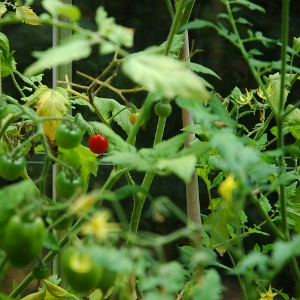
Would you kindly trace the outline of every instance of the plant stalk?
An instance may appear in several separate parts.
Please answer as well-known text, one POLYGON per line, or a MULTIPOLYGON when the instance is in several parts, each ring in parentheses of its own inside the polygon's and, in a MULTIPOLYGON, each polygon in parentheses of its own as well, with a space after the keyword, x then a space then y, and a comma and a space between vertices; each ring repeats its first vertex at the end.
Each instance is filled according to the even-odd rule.
MULTIPOLYGON (((198 176, 196 169, 195 169, 190 182, 186 184, 186 195, 187 211, 188 221, 197 224, 201 228, 202 226, 201 213, 199 193, 199 189, 198 176)), ((186 30, 185 35, 184 45, 180 52, 179 59, 184 61, 189 60, 189 44, 188 33, 186 30)), ((184 109, 182 111, 182 119, 183 127, 189 126, 194 124, 193 116, 192 112, 184 109)), ((189 241, 191 245, 202 245, 202 233, 201 229, 197 233, 197 241, 193 240, 189 241)), ((185 142, 185 147, 188 148, 190 143, 195 139, 195 134, 190 134, 187 138, 185 142)))

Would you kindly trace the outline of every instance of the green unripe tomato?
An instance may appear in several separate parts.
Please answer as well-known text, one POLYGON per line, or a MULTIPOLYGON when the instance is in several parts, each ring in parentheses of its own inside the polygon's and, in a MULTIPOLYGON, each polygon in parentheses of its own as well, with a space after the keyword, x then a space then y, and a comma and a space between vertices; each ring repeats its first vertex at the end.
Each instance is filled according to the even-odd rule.
POLYGON ((55 138, 58 146, 65 149, 70 149, 74 148, 80 144, 82 140, 83 136, 83 132, 82 132, 81 128, 74 124, 71 125, 66 123, 62 123, 56 128, 55 133, 55 138))
POLYGON ((98 287, 99 288, 103 291, 106 291, 115 284, 116 279, 117 275, 117 273, 113 271, 109 270, 105 268, 104 269, 102 279, 101 279, 99 284, 98 287))
POLYGON ((24 156, 14 157, 9 156, 6 153, 0 156, 0 176, 5 179, 8 180, 14 180, 20 177, 24 171, 26 166, 26 160, 24 156))
POLYGON ((172 112, 172 105, 169 103, 157 102, 154 107, 154 111, 157 116, 159 117, 166 118, 170 116, 172 112))
POLYGON ((58 194, 65 198, 69 198, 75 194, 75 192, 79 191, 84 189, 84 181, 81 175, 75 176, 73 174, 69 174, 66 170, 62 170, 56 177, 56 179, 55 183, 58 194))
POLYGON ((4 229, 2 240, 2 246, 7 256, 8 260, 14 268, 24 268, 41 254, 46 233, 44 223, 42 219, 38 217, 31 221, 24 220, 18 215, 13 215, 8 221, 4 229))
POLYGON ((65 276, 68 283, 75 291, 84 293, 89 291, 97 287, 102 277, 103 273, 103 269, 100 265, 96 264, 94 260, 90 256, 88 249, 81 247, 67 247, 63 252, 61 258, 62 270, 65 276))

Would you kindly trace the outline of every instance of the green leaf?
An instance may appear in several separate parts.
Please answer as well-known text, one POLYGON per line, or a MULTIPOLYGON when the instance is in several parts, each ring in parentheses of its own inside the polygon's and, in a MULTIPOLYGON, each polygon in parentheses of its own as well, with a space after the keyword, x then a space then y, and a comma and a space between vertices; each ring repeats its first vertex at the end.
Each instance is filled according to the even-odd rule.
POLYGON ((228 242, 230 235, 227 227, 227 223, 231 223, 229 222, 233 215, 233 212, 231 208, 226 206, 225 201, 222 201, 218 207, 217 210, 212 213, 206 218, 204 223, 206 231, 210 234, 211 238, 211 242, 210 247, 215 248, 218 253, 219 253, 222 257, 227 250, 228 246, 228 242))
POLYGON ((295 125, 299 125, 300 123, 300 109, 291 104, 290 104, 286 106, 286 111, 290 111, 291 109, 291 112, 286 116, 285 121, 286 125, 290 126, 295 125))
POLYGON ((298 54, 300 51, 300 37, 296 38, 295 36, 293 39, 293 50, 297 52, 298 54))
MULTIPOLYGON (((110 41, 109 48, 104 51, 106 53, 113 52, 117 49, 116 45, 117 46, 133 47, 133 41, 134 31, 133 29, 124 27, 115 23, 115 18, 109 17, 107 13, 103 7, 99 7, 96 12, 95 20, 97 24, 98 28, 98 32, 100 36, 110 41)), ((104 46, 107 47, 107 45, 104 46)), ((103 53, 103 48, 102 51, 103 53)))
POLYGON ((47 290, 51 295, 56 297, 59 298, 71 297, 75 295, 73 295, 62 288, 56 285, 49 281, 44 279, 45 280, 43 280, 46 286, 47 290))
POLYGON ((59 247, 59 242, 57 238, 53 233, 49 232, 48 231, 46 237, 44 241, 44 246, 48 249, 58 251, 62 250, 61 249, 60 245, 59 247))
POLYGON ((176 96, 182 96, 180 97, 204 101, 210 101, 210 96, 202 80, 187 68, 185 64, 174 59, 173 58, 161 55, 153 51, 148 50, 133 54, 125 58, 122 67, 124 73, 133 81, 146 87, 150 92, 157 93, 166 98, 172 98, 176 96))
MULTIPOLYGON (((184 34, 175 34, 174 36, 170 50, 170 53, 174 53, 176 56, 178 53, 182 48, 184 44, 184 34)), ((161 52, 163 53, 164 48, 165 50, 166 42, 164 42, 158 47, 162 50, 161 52)))
POLYGON ((236 22, 241 24, 246 25, 253 26, 253 24, 246 19, 242 17, 240 17, 236 19, 236 22))
POLYGON ((200 178, 202 178, 202 179, 205 183, 208 191, 209 190, 210 190, 212 186, 211 182, 208 178, 208 171, 206 169, 202 168, 197 168, 197 173, 200 178))
POLYGON ((131 125, 129 117, 131 113, 131 111, 130 110, 126 108, 126 106, 119 104, 116 100, 107 98, 101 98, 95 97, 94 101, 96 105, 103 115, 107 120, 111 118, 112 116, 116 116, 113 119, 127 134, 128 135, 132 128, 132 123, 131 125))
POLYGON ((65 149, 59 148, 59 154, 58 158, 62 160, 62 161, 66 163, 75 170, 80 170, 80 172, 84 180, 86 189, 87 189, 88 179, 89 179, 89 175, 92 174, 96 177, 98 168, 97 155, 93 153, 86 147, 80 144, 80 145, 72 149, 65 149))
MULTIPOLYGON (((242 275, 249 274, 250 272, 251 276, 253 274, 252 270, 256 267, 260 274, 264 275, 268 275, 268 271, 267 266, 269 262, 269 257, 268 255, 263 253, 251 252, 245 256, 241 259, 236 267, 231 273, 234 274, 238 274, 242 275)), ((267 281, 267 276, 265 278, 267 281)))
POLYGON ((217 150, 220 156, 219 158, 213 158, 215 159, 214 163, 221 168, 228 171, 232 172, 244 181, 249 178, 255 182, 259 182, 263 183, 268 181, 270 175, 274 174, 274 167, 263 160, 261 152, 257 149, 245 145, 243 140, 236 136, 227 128, 223 128, 223 129, 215 131, 211 139, 210 144, 213 149, 217 150))
POLYGON ((272 207, 268 199, 262 194, 260 195, 259 204, 266 213, 270 212, 272 209, 272 207))
POLYGON ((4 57, 7 58, 10 52, 10 50, 9 41, 7 37, 4 33, 0 32, 0 48, 2 51, 4 57))
POLYGON ((78 21, 81 17, 81 13, 78 7, 77 6, 65 3, 59 0, 43 0, 42 3, 44 9, 48 11, 51 15, 55 17, 60 16, 64 16, 74 21, 78 21))
POLYGON ((103 291, 102 293, 101 289, 95 289, 88 297, 89 300, 96 300, 103 299, 103 291))
POLYGON ((7 57, 9 58, 5 58, 2 54, 0 50, 1 60, 1 75, 2 77, 6 77, 12 73, 16 68, 16 64, 14 59, 12 55, 12 54, 7 57))
POLYGON ((181 180, 187 183, 190 181, 192 176, 195 169, 195 165, 197 160, 196 156, 192 155, 185 155, 187 156, 183 156, 171 159, 160 159, 156 164, 156 168, 163 171, 173 173, 178 176, 181 180))
MULTIPOLYGON (((183 146, 186 136, 184 133, 156 145, 153 149, 144 148, 136 152, 133 151, 129 152, 121 151, 117 153, 113 153, 106 157, 102 158, 102 162, 109 162, 126 167, 130 170, 134 170, 146 172, 153 172, 163 176, 168 175, 172 173, 176 175, 185 182, 189 181, 195 168, 196 160, 196 155, 191 152, 186 153, 184 150, 179 151, 183 146)), ((196 148, 194 152, 198 152, 196 148)))
POLYGON ((0 293, 0 300, 14 300, 15 298, 10 297, 2 293, 0 293))
POLYGON ((218 272, 214 269, 209 269, 205 271, 204 276, 202 283, 199 287, 197 286, 194 290, 191 296, 192 296, 192 300, 204 299, 215 300, 220 300, 222 299, 221 294, 224 288, 221 281, 221 278, 218 272))
POLYGON ((43 71, 48 68, 52 68, 59 65, 71 63, 71 62, 85 58, 89 56, 91 52, 91 41, 79 35, 74 35, 68 38, 67 38, 59 45, 55 47, 50 48, 42 52, 34 52, 33 54, 38 60, 35 62, 26 69, 24 73, 25 76, 30 76, 43 71))
POLYGON ((34 293, 28 295, 21 299, 22 300, 43 300, 46 295, 46 290, 42 290, 44 291, 41 291, 34 293))
POLYGON ((199 29, 208 27, 212 28, 217 29, 217 27, 214 23, 207 21, 199 19, 197 19, 195 20, 190 22, 185 25, 181 28, 182 31, 187 30, 195 29, 199 29))
POLYGON ((200 73, 211 75, 221 80, 221 78, 212 70, 202 65, 195 63, 191 62, 188 64, 191 70, 195 72, 200 73))
POLYGON ((282 267, 287 263, 289 259, 296 256, 300 254, 300 236, 298 235, 294 235, 296 236, 293 236, 292 240, 287 242, 285 241, 279 241, 274 243, 274 246, 272 254, 272 261, 274 266, 277 267, 282 267))
POLYGON ((153 155, 157 158, 163 158, 176 157, 176 153, 182 148, 188 135, 188 134, 185 133, 183 134, 176 135, 169 139, 155 145, 153 149, 153 155))
POLYGON ((251 10, 257 10, 263 13, 265 13, 265 9, 262 7, 250 1, 246 0, 238 0, 234 2, 236 3, 247 7, 251 10))
POLYGON ((11 74, 13 70, 17 69, 16 68, 16 63, 13 57, 13 52, 10 52, 9 40, 4 33, 0 32, 0 47, 1 65, 1 76, 4 77, 5 77, 11 74))

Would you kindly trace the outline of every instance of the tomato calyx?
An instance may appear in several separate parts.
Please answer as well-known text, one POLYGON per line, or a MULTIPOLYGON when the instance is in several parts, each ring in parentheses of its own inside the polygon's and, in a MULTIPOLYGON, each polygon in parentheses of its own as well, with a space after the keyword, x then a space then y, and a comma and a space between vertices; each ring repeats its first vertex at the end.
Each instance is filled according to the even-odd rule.
POLYGON ((44 264, 41 261, 37 263, 32 267, 32 274, 35 279, 40 280, 44 279, 48 277, 50 273, 49 266, 44 264))

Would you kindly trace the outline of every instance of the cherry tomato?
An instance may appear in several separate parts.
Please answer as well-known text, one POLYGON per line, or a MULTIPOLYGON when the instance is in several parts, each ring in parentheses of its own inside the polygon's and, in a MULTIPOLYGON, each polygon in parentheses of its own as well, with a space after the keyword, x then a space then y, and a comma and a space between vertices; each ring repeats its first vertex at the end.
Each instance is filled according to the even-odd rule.
POLYGON ((91 135, 88 141, 88 145, 90 149, 93 153, 100 154, 104 153, 107 150, 109 143, 108 139, 102 134, 100 133, 95 133, 91 135))
POLYGON ((102 277, 103 273, 103 268, 99 265, 94 262, 89 253, 88 249, 81 247, 72 247, 70 246, 63 251, 61 258, 62 270, 65 275, 66 279, 69 284, 75 291, 84 293, 89 291, 97 287, 102 277))
POLYGON ((58 194, 65 198, 69 198, 75 194, 75 192, 77 192, 84 189, 85 185, 84 186, 84 181, 81 175, 76 175, 66 170, 62 170, 56 177, 55 184, 58 194))
POLYGON ((105 268, 103 272, 103 275, 98 286, 102 291, 106 291, 111 287, 113 286, 116 280, 117 274, 116 272, 109 270, 105 268))
POLYGON ((6 253, 8 260, 14 268, 23 268, 25 267, 40 255, 43 248, 43 244, 45 237, 45 226, 43 220, 39 217, 32 220, 23 220, 21 216, 17 215, 13 215, 8 221, 4 229, 2 241, 2 246, 6 253))
MULTIPOLYGON (((134 125, 140 114, 140 112, 138 111, 136 112, 132 112, 129 117, 130 122, 133 126, 134 125)), ((141 127, 144 123, 144 120, 143 119, 140 125, 141 127)))
POLYGON ((170 116, 172 112, 172 107, 170 103, 157 102, 154 107, 154 111, 157 116, 160 117, 166 118, 170 116))
POLYGON ((6 152, 5 154, 1 155, 0 158, 0 176, 7 180, 14 180, 21 176, 25 169, 26 165, 26 160, 24 156, 14 157, 9 156, 6 152))
POLYGON ((132 112, 129 117, 130 122, 133 126, 134 125, 136 121, 139 116, 140 113, 138 112, 132 112))
POLYGON ((56 128, 55 133, 55 138, 57 143, 59 147, 66 149, 70 149, 74 148, 79 145, 82 140, 83 136, 83 133, 80 127, 79 127, 75 124, 62 123, 56 128))

